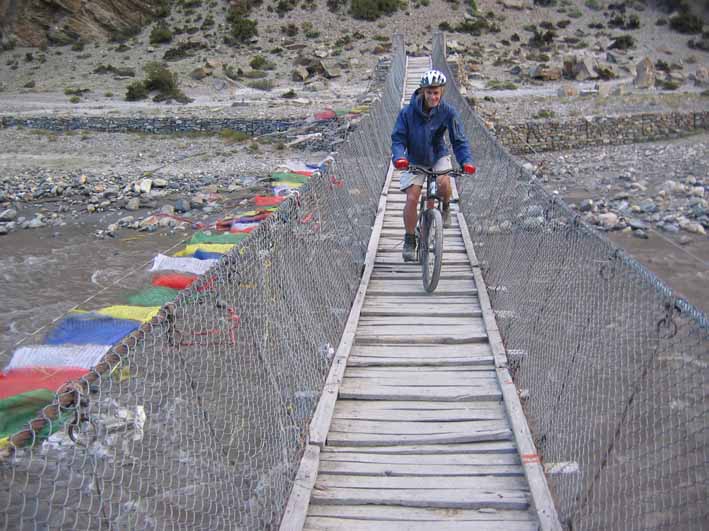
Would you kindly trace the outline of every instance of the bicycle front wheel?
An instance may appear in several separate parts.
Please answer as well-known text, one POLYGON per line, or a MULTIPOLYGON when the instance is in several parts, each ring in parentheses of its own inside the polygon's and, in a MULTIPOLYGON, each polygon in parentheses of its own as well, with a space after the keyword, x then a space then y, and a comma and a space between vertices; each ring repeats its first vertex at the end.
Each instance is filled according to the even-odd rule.
POLYGON ((428 209, 423 216, 423 224, 420 242, 419 243, 419 253, 422 269, 422 278, 423 286, 426 292, 431 293, 435 290, 438 284, 441 270, 443 250, 443 225, 442 216, 439 210, 435 209, 428 209))

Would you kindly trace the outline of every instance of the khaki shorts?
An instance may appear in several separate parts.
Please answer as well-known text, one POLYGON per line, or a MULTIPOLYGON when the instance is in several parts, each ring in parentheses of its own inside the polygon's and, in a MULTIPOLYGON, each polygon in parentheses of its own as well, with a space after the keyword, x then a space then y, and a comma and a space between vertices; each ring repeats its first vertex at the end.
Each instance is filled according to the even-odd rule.
MULTIPOLYGON (((403 171, 400 177, 400 190, 403 191, 412 185, 424 186, 423 185, 426 179, 426 176, 420 173, 414 174, 408 171, 403 171)), ((451 157, 447 155, 440 158, 433 167, 433 171, 443 171, 452 169, 451 157)))

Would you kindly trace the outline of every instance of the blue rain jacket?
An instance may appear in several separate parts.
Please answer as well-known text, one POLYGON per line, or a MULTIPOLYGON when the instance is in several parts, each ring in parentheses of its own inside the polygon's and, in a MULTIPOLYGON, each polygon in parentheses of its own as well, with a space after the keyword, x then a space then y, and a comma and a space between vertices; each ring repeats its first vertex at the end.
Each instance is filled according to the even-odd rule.
POLYGON ((466 163, 474 164, 472 152, 457 111, 442 99, 437 107, 433 108, 427 116, 423 110, 423 95, 419 95, 417 90, 412 96, 410 103, 399 112, 392 134, 392 161, 402 158, 408 159, 410 163, 423 166, 432 167, 441 157, 450 154, 443 137, 447 129, 451 144, 456 158, 460 166, 466 163))

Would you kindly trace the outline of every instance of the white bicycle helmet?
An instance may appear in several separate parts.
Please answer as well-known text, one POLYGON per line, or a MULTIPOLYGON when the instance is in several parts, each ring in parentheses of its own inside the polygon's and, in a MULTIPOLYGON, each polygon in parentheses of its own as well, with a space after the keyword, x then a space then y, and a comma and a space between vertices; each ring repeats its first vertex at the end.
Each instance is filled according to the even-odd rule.
POLYGON ((445 75, 441 72, 437 70, 429 70, 424 73, 421 79, 419 84, 419 88, 436 87, 445 86, 447 81, 445 75))

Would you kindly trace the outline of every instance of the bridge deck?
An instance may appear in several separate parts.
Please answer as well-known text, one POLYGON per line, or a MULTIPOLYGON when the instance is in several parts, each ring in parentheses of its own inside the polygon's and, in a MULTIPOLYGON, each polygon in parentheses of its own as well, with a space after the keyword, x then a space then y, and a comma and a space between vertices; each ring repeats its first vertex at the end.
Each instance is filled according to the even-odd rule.
MULTIPOLYGON (((434 294, 426 294, 422 286, 420 265, 402 262, 404 193, 400 192, 398 171, 388 175, 360 289, 312 424, 309 443, 280 530, 400 530, 437 529, 532 530, 557 528, 553 509, 506 364, 506 357, 462 214, 453 215, 452 226, 444 231, 444 253, 441 280, 434 294)), ((407 78, 417 77, 429 67, 428 58, 408 59, 407 78)), ((404 98, 406 102, 415 84, 407 82, 404 98)))
POLYGON ((304 529, 469 529, 475 523, 482 529, 538 529, 537 517, 529 510, 529 490, 504 407, 471 264, 456 216, 444 236, 444 263, 439 287, 432 295, 423 292, 419 265, 401 262, 404 197, 396 177, 391 181, 376 257, 325 446, 321 450, 317 477, 311 497, 304 529))

